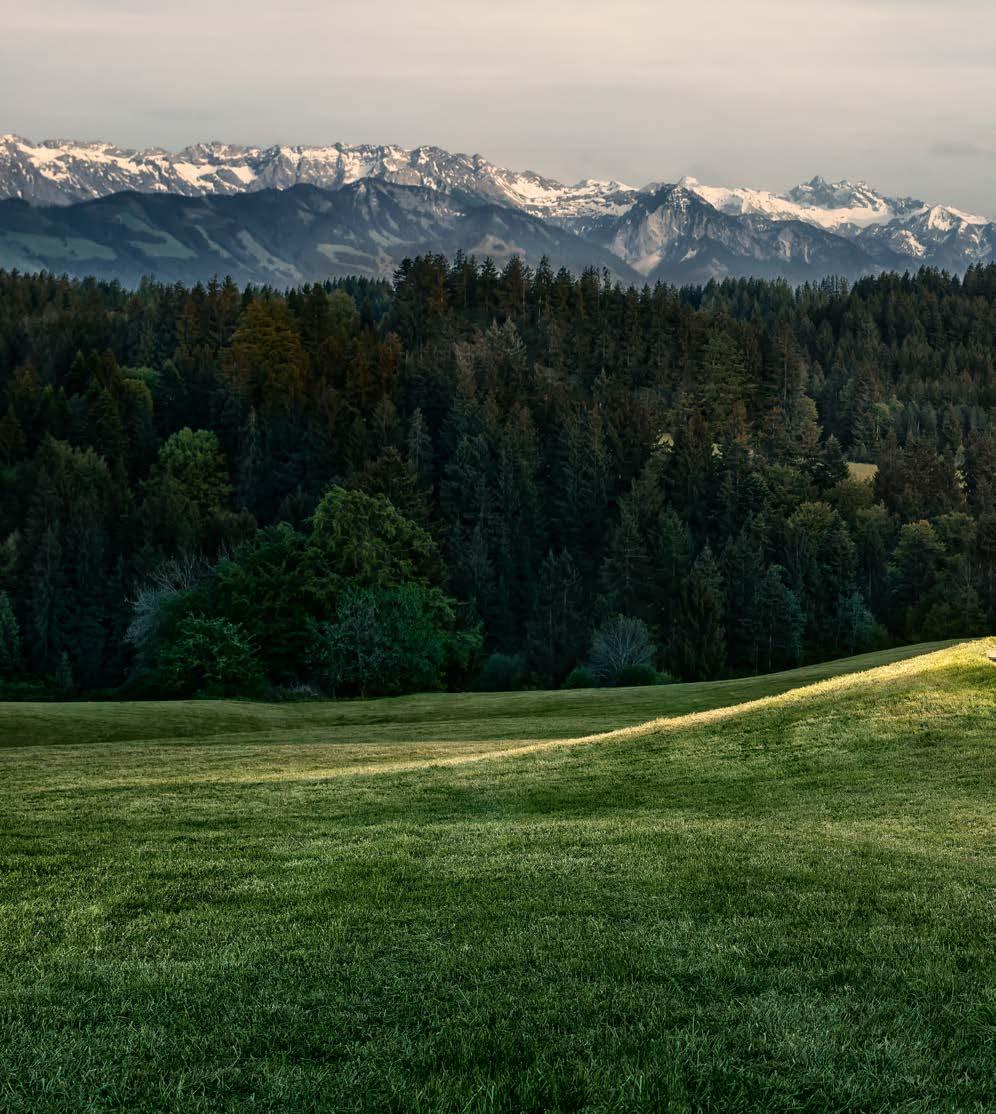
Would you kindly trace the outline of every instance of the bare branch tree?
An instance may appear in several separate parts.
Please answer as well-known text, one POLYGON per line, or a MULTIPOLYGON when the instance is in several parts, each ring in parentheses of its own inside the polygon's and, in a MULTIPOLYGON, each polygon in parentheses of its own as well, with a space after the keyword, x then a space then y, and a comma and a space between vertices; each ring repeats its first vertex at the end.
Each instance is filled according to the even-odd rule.
POLYGON ((604 682, 613 683, 624 668, 636 666, 652 666, 655 650, 646 625, 639 619, 619 615, 604 623, 594 634, 590 652, 590 667, 595 676, 604 682))

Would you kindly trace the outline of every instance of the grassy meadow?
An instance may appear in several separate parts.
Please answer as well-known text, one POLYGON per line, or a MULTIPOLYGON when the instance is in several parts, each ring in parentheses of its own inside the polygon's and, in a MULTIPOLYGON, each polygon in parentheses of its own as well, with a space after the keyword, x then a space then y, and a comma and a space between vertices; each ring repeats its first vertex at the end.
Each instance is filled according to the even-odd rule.
POLYGON ((230 702, 0 706, 0 1106, 2 1111, 694 1111, 985 1111, 996 1107, 996 808, 996 641, 914 647, 760 678, 644 689, 409 697, 365 702, 276 705, 230 702))

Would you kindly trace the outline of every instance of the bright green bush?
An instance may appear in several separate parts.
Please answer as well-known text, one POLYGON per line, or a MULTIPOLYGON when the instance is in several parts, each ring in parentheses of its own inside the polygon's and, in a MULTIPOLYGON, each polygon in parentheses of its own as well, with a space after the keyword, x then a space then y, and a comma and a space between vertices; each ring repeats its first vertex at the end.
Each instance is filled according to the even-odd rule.
POLYGON ((523 656, 493 653, 486 660, 479 675, 476 686, 478 691, 490 692, 513 691, 522 688, 526 677, 526 664, 523 656))
POLYGON ((590 670, 585 666, 577 666, 569 673, 562 686, 567 689, 574 689, 591 688, 596 686, 596 679, 590 670))
POLYGON ((387 498, 332 485, 324 495, 311 519, 311 532, 306 543, 306 565, 310 579, 309 588, 329 611, 336 607, 340 594, 351 588, 390 588, 409 583, 428 585, 442 583, 443 568, 435 543, 426 531, 403 516, 387 498))
POLYGON ((313 658, 318 681, 333 694, 372 696, 442 688, 454 615, 443 593, 413 583, 394 588, 347 588, 341 596, 335 622, 315 624, 313 658))
POLYGON ((240 626, 227 620, 190 614, 178 623, 172 638, 161 650, 158 663, 159 681, 165 689, 178 695, 235 696, 256 696, 262 692, 264 685, 263 674, 250 641, 240 626))
POLYGON ((210 583, 211 610, 215 613, 241 625, 253 644, 267 677, 274 683, 294 684, 304 674, 310 643, 309 617, 314 614, 316 605, 304 572, 306 538, 285 522, 261 530, 215 566, 210 583))

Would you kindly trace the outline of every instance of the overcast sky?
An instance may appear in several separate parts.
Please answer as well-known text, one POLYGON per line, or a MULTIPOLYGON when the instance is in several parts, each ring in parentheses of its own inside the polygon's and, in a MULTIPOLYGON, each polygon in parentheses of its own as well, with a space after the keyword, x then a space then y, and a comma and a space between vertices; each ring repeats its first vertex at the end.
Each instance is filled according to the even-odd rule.
POLYGON ((254 143, 391 142, 481 153, 499 164, 564 178, 615 177, 636 185, 691 174, 707 182, 781 189, 812 176, 863 178, 889 192, 907 193, 996 216, 996 0, 702 0, 491 0, 39 0, 0 0, 0 131, 41 137, 106 138, 123 145, 176 147, 211 138, 254 143))

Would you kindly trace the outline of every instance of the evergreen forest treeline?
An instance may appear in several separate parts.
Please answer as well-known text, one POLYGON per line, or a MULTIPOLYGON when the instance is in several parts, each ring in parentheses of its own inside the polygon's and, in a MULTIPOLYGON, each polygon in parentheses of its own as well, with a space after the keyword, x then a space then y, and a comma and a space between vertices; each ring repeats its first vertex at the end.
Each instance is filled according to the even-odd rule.
POLYGON ((692 288, 623 289, 603 275, 426 256, 403 263, 392 284, 352 279, 281 292, 218 282, 192 288, 145 283, 132 292, 112 283, 0 272, 0 691, 9 696, 315 692, 359 694, 438 688, 638 682, 666 673, 690 680, 769 670, 907 640, 975 635, 996 628, 996 265, 955 277, 932 271, 806 286, 743 280, 692 288))

